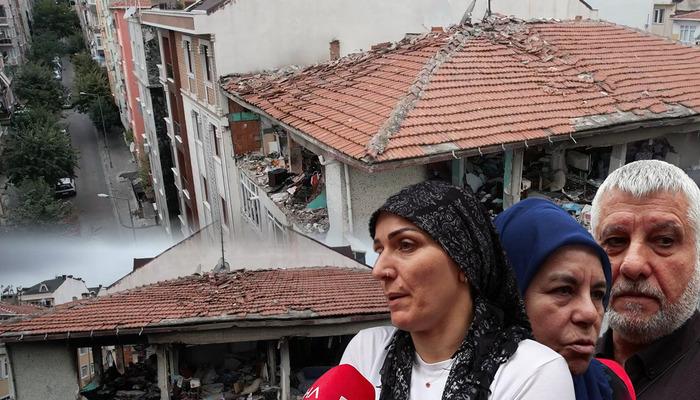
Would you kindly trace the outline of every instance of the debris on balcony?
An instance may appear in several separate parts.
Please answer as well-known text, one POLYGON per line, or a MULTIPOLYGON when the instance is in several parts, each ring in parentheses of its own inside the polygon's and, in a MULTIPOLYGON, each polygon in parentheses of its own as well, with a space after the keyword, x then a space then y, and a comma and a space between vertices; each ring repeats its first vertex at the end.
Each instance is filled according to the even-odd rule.
POLYGON ((329 224, 327 206, 325 198, 325 182, 318 159, 314 154, 302 149, 302 172, 298 174, 291 173, 288 160, 276 153, 265 156, 258 152, 245 155, 238 160, 238 166, 258 187, 266 192, 270 198, 285 214, 289 222, 303 233, 312 235, 325 234, 329 229, 329 224))

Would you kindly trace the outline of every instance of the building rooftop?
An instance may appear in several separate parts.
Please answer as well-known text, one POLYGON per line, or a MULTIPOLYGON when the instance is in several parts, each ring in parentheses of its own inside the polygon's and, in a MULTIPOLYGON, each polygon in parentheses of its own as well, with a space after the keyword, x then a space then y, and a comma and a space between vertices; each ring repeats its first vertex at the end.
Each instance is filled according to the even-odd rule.
POLYGON ((51 311, 36 317, 0 325, 0 342, 13 338, 62 334, 74 337, 127 331, 133 329, 148 333, 148 328, 208 322, 267 320, 309 319, 351 317, 362 315, 385 315, 388 311, 381 287, 372 277, 369 269, 355 269, 335 267, 311 267, 305 268, 248 271, 242 270, 229 273, 197 275, 161 282, 113 294, 108 296, 76 301, 58 306, 51 311))
POLYGON ((28 288, 22 290, 22 295, 30 295, 44 293, 52 293, 65 282, 66 279, 79 279, 74 277, 71 275, 62 275, 56 277, 52 279, 46 280, 36 284, 28 288), (41 290, 44 285, 46 290, 41 290))
POLYGON ((19 305, 11 304, 4 302, 0 302, 0 316, 16 316, 32 314, 40 313, 46 310, 42 308, 36 306, 30 305, 19 305))
POLYGON ((452 28, 446 32, 434 32, 376 46, 373 50, 305 68, 289 67, 279 71, 223 77, 221 85, 230 95, 252 109, 263 113, 322 148, 356 165, 372 169, 384 163, 405 160, 422 163, 501 150, 504 144, 522 147, 529 143, 563 140, 613 126, 635 122, 697 115, 700 103, 700 49, 687 47, 662 38, 606 22, 582 21, 551 21, 525 22, 501 16, 494 16, 483 24, 452 28))
POLYGON ((700 21, 700 10, 695 10, 697 11, 693 11, 685 13, 678 13, 672 16, 672 19, 679 20, 695 20, 700 21))

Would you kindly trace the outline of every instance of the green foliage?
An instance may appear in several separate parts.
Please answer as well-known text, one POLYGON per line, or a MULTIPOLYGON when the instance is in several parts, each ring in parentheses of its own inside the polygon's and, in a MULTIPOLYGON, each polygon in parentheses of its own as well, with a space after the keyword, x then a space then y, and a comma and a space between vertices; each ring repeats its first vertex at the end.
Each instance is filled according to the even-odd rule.
POLYGON ((89 71, 99 68, 99 65, 93 60, 91 55, 86 51, 81 51, 71 56, 71 61, 74 67, 76 75, 80 75, 84 74, 89 71))
POLYGON ((69 4, 62 3, 58 4, 53 0, 40 0, 35 5, 33 11, 35 36, 47 32, 52 32, 60 38, 69 36, 80 30, 80 26, 78 18, 76 14, 72 9, 69 4))
POLYGON ((33 109, 27 109, 14 113, 12 117, 11 124, 12 129, 16 132, 27 130, 31 127, 46 129, 47 130, 56 128, 58 123, 58 117, 50 111, 43 108, 37 108, 33 109))
POLYGON ((14 224, 22 226, 37 226, 56 225, 61 223, 72 211, 72 207, 69 203, 55 199, 53 185, 49 185, 43 179, 24 179, 18 184, 19 198, 18 205, 10 210, 10 219, 14 224))
POLYGON ((29 60, 32 62, 45 65, 53 68, 52 59, 57 56, 61 57, 66 54, 66 46, 60 41, 58 36, 53 32, 44 32, 44 33, 32 35, 32 43, 29 54, 29 60))
POLYGON ((74 104, 80 112, 86 113, 89 112, 98 98, 111 99, 111 93, 106 72, 103 68, 98 67, 94 68, 87 68, 76 73, 75 88, 75 92, 77 95, 74 100, 74 104), (88 93, 86 94, 79 94, 81 93, 88 93))
POLYGON ((111 96, 106 97, 101 97, 98 99, 94 99, 88 111, 88 115, 98 129, 102 127, 102 117, 104 118, 105 129, 109 130, 113 126, 117 126, 121 124, 120 114, 118 109, 112 100, 111 96), (103 107, 100 111, 100 105, 103 107), (102 115, 99 113, 102 111, 102 115))
POLYGON ((78 53, 85 50, 85 43, 83 37, 81 33, 75 33, 67 37, 66 42, 65 49, 67 54, 73 54, 78 53))
POLYGON ((46 66, 34 63, 28 63, 23 65, 17 74, 15 81, 15 93, 29 109, 44 108, 52 112, 56 112, 60 110, 63 102, 63 88, 59 82, 53 78, 53 72, 46 66))
POLYGON ((43 179, 48 185, 53 185, 62 177, 74 177, 74 170, 77 166, 77 153, 71 146, 69 137, 56 126, 48 128, 39 124, 31 124, 24 129, 11 133, 7 136, 5 149, 3 155, 3 169, 11 182, 16 185, 24 179, 43 179))

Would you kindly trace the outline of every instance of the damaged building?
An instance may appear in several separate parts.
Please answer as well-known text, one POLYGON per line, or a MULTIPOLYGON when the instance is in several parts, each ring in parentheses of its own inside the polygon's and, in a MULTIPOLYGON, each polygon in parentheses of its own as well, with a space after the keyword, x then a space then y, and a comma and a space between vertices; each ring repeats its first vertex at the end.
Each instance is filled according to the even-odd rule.
POLYGON ((590 200, 607 174, 625 163, 644 158, 664 159, 688 171, 700 168, 698 59, 700 51, 625 27, 599 21, 525 21, 494 15, 479 24, 467 24, 420 35, 408 35, 399 42, 378 44, 369 51, 304 68, 292 66, 275 71, 223 77, 220 83, 229 100, 230 131, 237 159, 239 196, 243 218, 254 229, 265 232, 264 218, 276 218, 275 224, 304 232, 313 227, 318 240, 333 247, 349 246, 354 256, 372 263, 371 243, 366 230, 368 218, 387 196, 407 185, 427 179, 442 179, 471 187, 494 214, 527 196, 549 196, 585 223, 590 200), (324 200, 327 216, 314 210, 324 200))
POLYGON ((101 297, 76 301, 60 306, 46 313, 0 324, 0 339, 5 345, 12 371, 14 399, 75 399, 77 393, 89 400, 112 399, 128 400, 165 399, 299 399, 318 376, 338 362, 349 339, 362 328, 388 324, 388 312, 382 290, 367 268, 309 267, 288 269, 238 270, 232 272, 197 274, 138 287, 101 297), (96 378, 80 390, 75 356, 78 348, 92 348, 96 378), (115 362, 104 363, 105 348, 115 362))

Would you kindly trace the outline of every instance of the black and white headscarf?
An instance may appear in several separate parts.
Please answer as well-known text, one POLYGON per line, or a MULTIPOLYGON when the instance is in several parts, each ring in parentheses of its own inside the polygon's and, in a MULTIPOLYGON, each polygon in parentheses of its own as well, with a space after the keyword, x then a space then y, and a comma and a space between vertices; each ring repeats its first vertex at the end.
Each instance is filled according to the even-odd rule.
MULTIPOLYGON (((489 388, 499 367, 513 355, 521 341, 531 337, 531 329, 513 276, 492 223, 471 191, 437 181, 427 181, 405 188, 391 197, 372 216, 370 222, 370 234, 374 239, 377 220, 381 212, 391 213, 404 218, 416 225, 439 243, 465 274, 471 286, 474 303, 474 314, 472 323, 461 345, 453 356, 454 361, 443 393, 442 399, 485 400, 490 396, 489 388)), ((409 398, 410 383, 415 354, 415 349, 409 332, 397 330, 388 347, 388 352, 381 371, 381 391, 380 400, 405 400, 409 398)))

